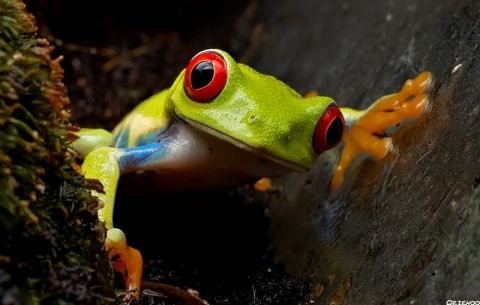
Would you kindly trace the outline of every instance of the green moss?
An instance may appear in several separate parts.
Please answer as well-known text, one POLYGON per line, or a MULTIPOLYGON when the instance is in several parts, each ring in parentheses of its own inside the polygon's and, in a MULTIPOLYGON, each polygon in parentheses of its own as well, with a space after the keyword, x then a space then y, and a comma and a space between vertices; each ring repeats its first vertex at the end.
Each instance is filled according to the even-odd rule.
POLYGON ((89 192, 93 187, 74 170, 68 155, 68 114, 64 108, 70 102, 62 82, 63 74, 60 64, 61 58, 51 59, 52 48, 46 40, 37 37, 33 16, 25 12, 23 2, 11 0, 0 0, 0 304, 101 304, 113 302, 112 270, 103 248, 104 226, 98 222, 97 214, 98 202, 89 192))

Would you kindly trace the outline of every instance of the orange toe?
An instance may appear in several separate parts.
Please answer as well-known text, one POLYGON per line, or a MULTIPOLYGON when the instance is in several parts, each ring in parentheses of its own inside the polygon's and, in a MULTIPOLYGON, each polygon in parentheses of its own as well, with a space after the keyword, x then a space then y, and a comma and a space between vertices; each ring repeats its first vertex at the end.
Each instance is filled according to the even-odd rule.
POLYGON ((126 285, 127 292, 123 299, 128 302, 134 298, 138 301, 140 293, 140 287, 142 278, 143 266, 143 260, 140 252, 132 247, 127 245, 126 238, 122 231, 114 228, 107 231, 107 237, 105 241, 105 247, 108 252, 108 256, 113 262, 114 269, 122 274, 126 285))
POLYGON ((338 188, 344 180, 343 176, 346 169, 351 163, 354 158, 360 153, 365 153, 370 155, 379 160, 385 157, 393 148, 392 138, 385 136, 385 131, 392 127, 397 127, 407 119, 416 119, 424 113, 429 103, 429 99, 427 94, 433 86, 433 75, 429 72, 423 72, 413 80, 407 80, 401 90, 397 93, 385 96, 379 99, 364 111, 360 111, 345 109, 356 119, 352 119, 351 125, 344 138, 345 145, 339 162, 335 170, 331 183, 331 189, 338 188))

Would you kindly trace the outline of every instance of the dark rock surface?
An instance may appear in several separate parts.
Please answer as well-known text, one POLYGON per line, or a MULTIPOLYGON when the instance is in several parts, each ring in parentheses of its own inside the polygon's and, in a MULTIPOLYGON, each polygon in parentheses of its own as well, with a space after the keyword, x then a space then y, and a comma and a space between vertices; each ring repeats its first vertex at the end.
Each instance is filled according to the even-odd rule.
POLYGON ((276 260, 285 263, 287 271, 299 276, 312 275, 314 286, 322 285, 326 289, 315 302, 323 305, 331 293, 349 276, 353 282, 345 300, 352 304, 445 304, 449 300, 480 300, 479 204, 480 154, 480 91, 479 84, 480 2, 474 1, 264 1, 261 6, 265 24, 248 61, 261 72, 275 75, 303 93, 313 89, 334 98, 340 105, 364 109, 380 96, 398 91, 405 80, 427 69, 436 76, 436 86, 432 93, 432 110, 425 119, 394 135, 395 150, 382 161, 367 161, 348 183, 336 192, 329 194, 326 187, 329 179, 327 160, 337 158, 335 153, 322 156, 313 172, 303 175, 292 175, 279 181, 283 190, 281 199, 272 199, 268 215, 271 222, 270 232, 276 260))

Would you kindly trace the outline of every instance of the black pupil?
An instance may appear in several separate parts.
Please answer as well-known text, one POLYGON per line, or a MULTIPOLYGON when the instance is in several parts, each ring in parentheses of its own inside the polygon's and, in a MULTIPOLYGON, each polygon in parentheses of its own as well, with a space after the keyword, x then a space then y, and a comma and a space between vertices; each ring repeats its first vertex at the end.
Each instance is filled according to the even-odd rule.
POLYGON ((213 65, 211 61, 205 61, 198 63, 192 71, 191 74, 191 82, 193 89, 199 89, 204 87, 210 83, 213 78, 214 74, 214 69, 213 65))
POLYGON ((330 125, 327 131, 326 140, 327 147, 330 147, 338 143, 343 134, 343 130, 344 128, 343 123, 340 117, 336 117, 332 123, 330 125))

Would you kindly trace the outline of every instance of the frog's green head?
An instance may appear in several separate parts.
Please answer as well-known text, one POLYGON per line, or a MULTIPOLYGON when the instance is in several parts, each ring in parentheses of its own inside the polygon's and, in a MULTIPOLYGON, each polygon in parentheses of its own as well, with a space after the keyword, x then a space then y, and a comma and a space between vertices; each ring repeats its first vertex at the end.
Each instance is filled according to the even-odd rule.
POLYGON ((264 75, 243 64, 238 64, 226 53, 220 50, 212 49, 198 53, 179 76, 172 87, 166 105, 168 112, 185 121, 192 126, 244 149, 297 171, 303 171, 311 167, 319 154, 335 146, 341 141, 345 127, 344 117, 331 98, 325 97, 304 98, 285 84, 271 76, 264 75))

